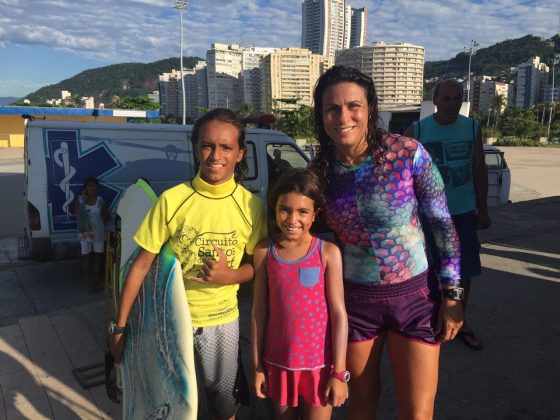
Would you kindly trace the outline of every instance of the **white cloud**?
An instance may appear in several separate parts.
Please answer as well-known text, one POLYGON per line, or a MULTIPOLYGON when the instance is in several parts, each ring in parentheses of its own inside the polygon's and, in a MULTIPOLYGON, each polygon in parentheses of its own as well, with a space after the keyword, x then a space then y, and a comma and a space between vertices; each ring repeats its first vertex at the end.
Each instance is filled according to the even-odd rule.
POLYGON ((451 58, 468 46, 471 39, 477 40, 481 47, 487 47, 501 41, 517 38, 528 34, 547 37, 553 36, 557 29, 559 4, 557 0, 536 0, 523 2, 508 0, 487 0, 477 1, 453 0, 445 2, 430 0, 423 1, 405 0, 397 0, 389 1, 377 0, 369 6, 368 33, 368 40, 383 40, 393 42, 407 42, 426 47, 426 60, 438 60, 451 58))
MULTIPOLYGON (((0 45, 42 46, 72 53, 78 56, 107 63, 116 63, 134 61, 147 62, 179 55, 179 12, 173 8, 174 0, 0 0, 0 45)), ((473 38, 483 47, 505 40, 530 34, 549 37, 558 29, 558 0, 532 0, 523 2, 510 0, 451 0, 444 2, 437 0, 348 0, 353 7, 369 6, 368 41, 405 42, 425 46, 427 60, 448 59, 461 52, 473 38)), ((184 26, 185 54, 204 57, 212 42, 249 44, 257 46, 291 47, 300 45, 301 25, 301 0, 191 0, 189 8, 184 14, 184 26)))

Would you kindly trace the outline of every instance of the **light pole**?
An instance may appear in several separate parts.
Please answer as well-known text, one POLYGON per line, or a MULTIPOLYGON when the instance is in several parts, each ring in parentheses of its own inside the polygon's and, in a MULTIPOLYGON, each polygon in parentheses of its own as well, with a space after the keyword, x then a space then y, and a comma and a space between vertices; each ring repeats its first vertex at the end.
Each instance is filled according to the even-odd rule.
POLYGON ((183 68, 183 12, 187 9, 189 4, 189 0, 175 0, 174 8, 179 10, 180 16, 180 72, 182 91, 182 124, 185 125, 186 123, 186 96, 184 79, 183 68))
POLYGON ((547 132, 547 139, 550 139, 550 134, 551 124, 554 106, 554 102, 555 74, 555 65, 560 62, 560 54, 555 54, 552 60, 552 79, 551 100, 551 105, 549 114, 549 118, 547 132))
POLYGON ((472 40, 471 39, 470 46, 467 50, 466 46, 465 49, 469 56, 468 72, 467 91, 467 102, 470 102, 470 90, 471 70, 471 64, 472 56, 476 54, 476 49, 480 44, 476 42, 478 41, 472 40))

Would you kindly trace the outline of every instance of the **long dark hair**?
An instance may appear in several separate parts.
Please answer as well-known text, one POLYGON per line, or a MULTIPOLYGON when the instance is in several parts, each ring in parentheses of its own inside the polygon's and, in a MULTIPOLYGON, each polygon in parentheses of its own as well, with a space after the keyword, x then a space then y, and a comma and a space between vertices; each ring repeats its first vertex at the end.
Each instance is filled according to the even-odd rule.
MULTIPOLYGON (((285 172, 278 179, 268 193, 267 199, 268 217, 268 226, 270 235, 274 239, 275 234, 280 232, 276 222, 276 205, 280 196, 293 192, 304 195, 314 201, 314 209, 317 214, 324 206, 326 200, 323 186, 317 174, 310 169, 298 168, 294 168, 285 172)), ((316 222, 318 221, 316 214, 316 222)))
MULTIPOLYGON (((234 112, 225 108, 217 108, 207 112, 194 123, 191 140, 194 149, 196 149, 202 127, 207 123, 211 121, 219 121, 233 125, 238 131, 238 143, 240 150, 244 150, 246 153, 246 134, 245 126, 238 120, 234 112)), ((241 181, 246 177, 248 170, 248 166, 246 160, 246 154, 244 153, 242 160, 236 164, 234 177, 237 182, 241 181)))
POLYGON ((373 80, 368 76, 354 68, 343 66, 333 66, 328 70, 319 78, 315 87, 313 96, 314 102, 314 130, 319 142, 319 148, 314 161, 313 167, 325 183, 328 183, 329 176, 331 168, 335 160, 334 146, 332 141, 325 131, 323 121, 323 95, 327 88, 334 85, 345 82, 355 83, 364 89, 368 105, 368 127, 366 139, 367 143, 367 148, 366 153, 374 159, 375 163, 380 163, 384 156, 387 150, 387 145, 383 140, 387 132, 382 128, 378 126, 379 117, 378 106, 378 99, 373 80))

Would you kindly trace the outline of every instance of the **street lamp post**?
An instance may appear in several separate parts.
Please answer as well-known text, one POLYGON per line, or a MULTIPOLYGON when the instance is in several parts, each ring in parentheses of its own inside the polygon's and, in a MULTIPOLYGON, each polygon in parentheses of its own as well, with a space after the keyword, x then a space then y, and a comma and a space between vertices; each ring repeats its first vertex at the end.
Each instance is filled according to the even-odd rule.
POLYGON ((552 60, 552 79, 551 100, 548 125, 547 130, 547 139, 550 139, 550 133, 551 127, 552 117, 554 106, 554 96, 555 90, 554 92, 555 84, 555 65, 559 63, 560 61, 560 54, 555 54, 552 60))
POLYGON ((472 56, 476 54, 476 50, 479 45, 481 45, 474 40, 471 40, 469 49, 465 49, 469 56, 468 69, 467 93, 467 102, 470 102, 470 91, 471 71, 471 64, 472 56))
POLYGON ((183 68, 183 12, 187 9, 189 4, 189 0, 175 0, 174 8, 179 10, 180 16, 180 72, 182 91, 182 124, 185 125, 186 123, 186 96, 184 79, 183 68))

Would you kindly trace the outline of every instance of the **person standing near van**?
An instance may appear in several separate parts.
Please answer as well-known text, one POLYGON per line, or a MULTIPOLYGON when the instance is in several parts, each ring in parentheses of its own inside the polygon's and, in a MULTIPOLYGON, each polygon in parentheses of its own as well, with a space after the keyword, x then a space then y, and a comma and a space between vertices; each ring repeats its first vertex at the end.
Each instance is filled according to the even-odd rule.
MULTIPOLYGON (((207 404, 214 419, 233 419, 237 405, 234 390, 238 367, 239 331, 239 313, 237 295, 239 284, 250 281, 253 277, 252 256, 257 245, 266 235, 266 222, 263 202, 237 182, 246 173, 245 150, 245 128, 236 118, 234 113, 226 109, 215 109, 202 116, 193 126, 192 141, 195 155, 200 164, 199 171, 195 177, 164 192, 156 201, 133 238, 142 249, 131 268, 123 289, 115 323, 121 332, 126 326, 128 316, 150 266, 164 244, 169 241, 181 264, 192 322, 197 382, 206 392, 207 404)), ((111 350, 116 362, 120 362, 124 341, 121 333, 112 335, 111 350)))
POLYGON ((82 192, 76 201, 75 210, 75 215, 78 220, 78 239, 80 240, 81 252, 84 257, 84 270, 90 294, 101 290, 101 274, 102 260, 104 251, 105 231, 104 223, 110 221, 110 215, 106 203, 101 196, 98 195, 99 181, 95 178, 87 178, 84 183, 84 187, 82 192))
MULTIPOLYGON (((433 94, 433 102, 437 109, 435 113, 411 125, 405 132, 405 136, 414 138, 421 142, 429 152, 437 166, 443 178, 448 205, 460 240, 461 256, 461 278, 460 283, 464 291, 463 308, 466 316, 467 303, 471 285, 471 278, 481 274, 480 245, 476 229, 487 229, 491 223, 487 207, 488 177, 482 142, 482 134, 480 126, 474 119, 465 117, 459 114, 463 99, 463 86, 455 80, 444 80, 435 86, 433 94)), ((458 334, 469 348, 482 349, 482 342, 465 320, 464 324, 458 334)), ((425 228, 426 240, 436 267, 439 266, 437 250, 432 232, 425 228)), ((425 222, 422 226, 427 227, 425 222)))

